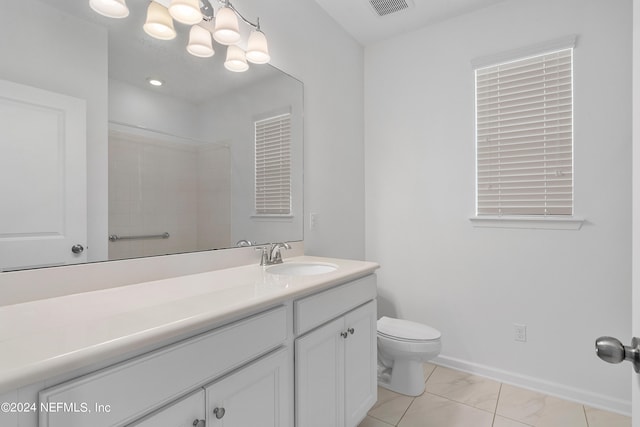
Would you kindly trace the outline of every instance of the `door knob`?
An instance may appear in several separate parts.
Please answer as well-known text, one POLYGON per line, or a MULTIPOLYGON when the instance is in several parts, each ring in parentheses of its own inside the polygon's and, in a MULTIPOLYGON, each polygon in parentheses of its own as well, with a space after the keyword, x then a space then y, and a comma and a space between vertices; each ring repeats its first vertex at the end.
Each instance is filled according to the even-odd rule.
POLYGON ((619 363, 626 360, 633 362, 635 372, 640 374, 640 338, 632 337, 631 346, 625 346, 617 339, 612 337, 604 336, 597 339, 595 344, 596 350, 596 354, 603 360, 609 363, 619 363))
POLYGON ((206 423, 205 420, 194 419, 192 426, 193 425, 195 427, 205 427, 206 423))
POLYGON ((226 412, 224 408, 222 407, 218 407, 213 410, 213 414, 215 415, 217 419, 222 419, 224 416, 226 412))
POLYGON ((75 254, 79 254, 83 252, 84 251, 84 247, 80 244, 76 244, 72 246, 71 251, 75 254))

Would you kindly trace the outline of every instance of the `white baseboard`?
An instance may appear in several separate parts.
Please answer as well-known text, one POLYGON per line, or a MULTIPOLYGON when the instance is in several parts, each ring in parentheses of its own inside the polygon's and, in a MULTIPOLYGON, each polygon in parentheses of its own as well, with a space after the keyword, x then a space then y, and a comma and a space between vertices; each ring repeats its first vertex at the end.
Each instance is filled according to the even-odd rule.
POLYGON ((627 416, 631 416, 632 407, 631 401, 613 398, 603 395, 527 376, 461 360, 454 358, 443 356, 439 356, 429 362, 437 365, 454 369, 461 371, 470 373, 508 384, 583 404, 592 407, 621 414, 627 416))

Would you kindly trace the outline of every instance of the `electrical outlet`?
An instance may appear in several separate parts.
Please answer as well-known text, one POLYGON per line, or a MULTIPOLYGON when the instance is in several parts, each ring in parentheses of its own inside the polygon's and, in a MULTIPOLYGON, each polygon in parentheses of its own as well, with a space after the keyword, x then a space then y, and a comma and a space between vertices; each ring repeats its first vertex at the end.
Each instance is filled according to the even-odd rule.
POLYGON ((514 340, 517 341, 521 342, 525 342, 527 341, 526 332, 526 325, 520 324, 515 324, 514 322, 513 326, 514 330, 514 340))
POLYGON ((309 229, 311 230, 315 230, 317 227, 318 218, 318 214, 314 212, 311 212, 309 218, 309 229))

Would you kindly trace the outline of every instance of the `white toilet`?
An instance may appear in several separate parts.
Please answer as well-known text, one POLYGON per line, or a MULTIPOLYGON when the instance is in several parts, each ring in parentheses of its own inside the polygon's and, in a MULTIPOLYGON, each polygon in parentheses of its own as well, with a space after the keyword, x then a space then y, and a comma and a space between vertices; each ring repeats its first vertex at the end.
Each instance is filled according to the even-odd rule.
POLYGON ((437 356, 441 349, 441 333, 433 328, 416 322, 386 317, 382 317, 377 322, 378 364, 378 385, 401 394, 412 396, 418 396, 424 392, 425 386, 423 371, 423 363, 437 356))

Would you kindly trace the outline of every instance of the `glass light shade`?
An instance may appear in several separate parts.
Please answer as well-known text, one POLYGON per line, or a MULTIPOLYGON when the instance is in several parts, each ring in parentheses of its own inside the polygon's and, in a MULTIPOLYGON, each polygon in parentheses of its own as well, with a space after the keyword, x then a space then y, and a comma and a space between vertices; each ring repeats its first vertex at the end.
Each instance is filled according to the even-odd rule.
POLYGON ((261 31, 257 30, 253 30, 250 34, 248 41, 248 45, 246 55, 246 59, 251 62, 257 64, 267 64, 270 60, 270 56, 268 50, 267 41, 265 35, 261 31))
POLYGON ((188 25, 193 25, 202 22, 203 16, 200 10, 200 4, 199 0, 172 0, 168 8, 169 14, 178 22, 188 25))
POLYGON ((129 10, 124 0, 90 0, 89 4, 92 9, 96 12, 104 16, 111 18, 126 18, 129 14, 129 10))
POLYGON ((230 45, 227 49, 227 54, 226 59, 224 65, 227 70, 235 72, 242 72, 247 71, 249 67, 246 60, 245 53, 241 48, 235 45, 230 45))
POLYGON ((215 25, 213 35, 214 39, 219 43, 225 45, 231 45, 239 42, 241 37, 239 30, 239 26, 237 17, 234 11, 227 7, 221 7, 218 11, 215 17, 215 25))
POLYGON ((189 42, 187 46, 187 51, 191 54, 195 56, 204 58, 213 56, 215 52, 212 45, 211 33, 207 30, 197 25, 191 27, 189 38, 189 42))
POLYGON ((173 21, 168 11, 165 7, 154 1, 151 1, 147 10, 147 18, 145 23, 143 26, 144 31, 149 35, 160 40, 170 40, 176 37, 176 32, 173 25, 173 21))

